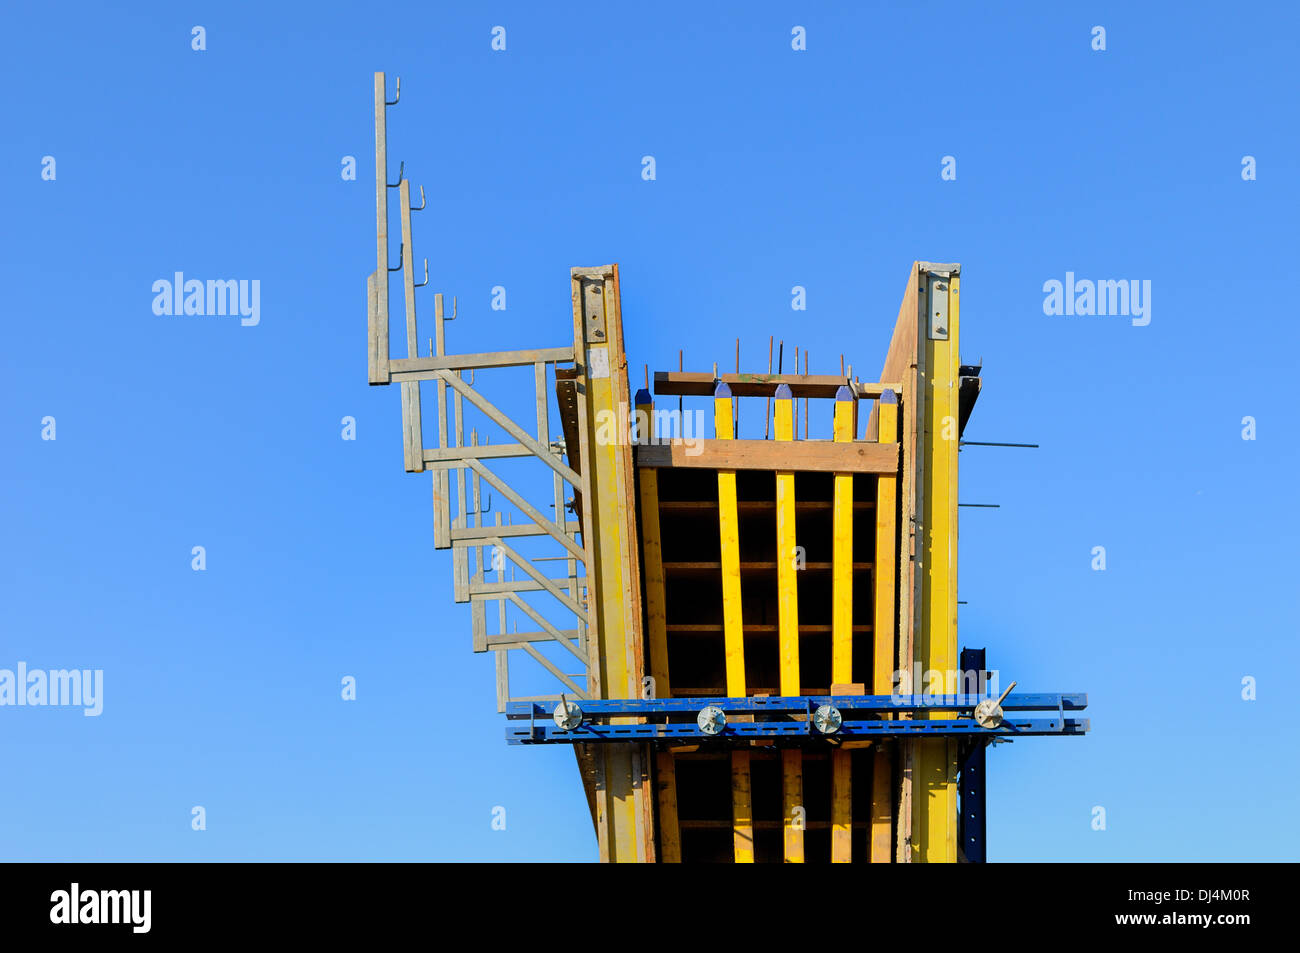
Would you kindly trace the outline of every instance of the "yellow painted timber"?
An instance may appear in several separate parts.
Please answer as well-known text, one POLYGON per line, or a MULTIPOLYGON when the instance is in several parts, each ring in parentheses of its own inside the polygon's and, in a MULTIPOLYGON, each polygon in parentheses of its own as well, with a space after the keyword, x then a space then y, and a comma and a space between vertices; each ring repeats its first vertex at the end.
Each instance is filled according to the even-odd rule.
POLYGON ((786 863, 801 863, 805 862, 804 831, 806 824, 806 811, 803 804, 803 768, 802 751, 798 749, 783 749, 781 753, 783 793, 783 856, 786 863))
MULTIPOLYGON (((895 555, 897 547, 896 511, 897 507, 897 476, 879 475, 877 481, 875 554, 873 559, 874 591, 872 690, 874 694, 890 694, 893 689, 893 673, 895 669, 895 612, 897 560, 895 555)), ((877 417, 879 441, 891 443, 897 440, 898 408, 897 396, 889 389, 878 402, 879 412, 877 417)))
MULTIPOLYGON (((920 440, 922 459, 921 503, 922 533, 921 571, 923 575, 920 597, 921 626, 916 658, 923 682, 930 671, 945 679, 957 669, 957 527, 959 383, 959 275, 924 268, 918 334, 918 350, 925 350, 920 366, 923 399, 920 440), (931 332, 932 324, 944 327, 944 333, 931 332)), ((957 862, 957 755, 955 741, 936 739, 917 743, 913 781, 913 860, 923 862, 957 862)), ((927 683, 922 689, 944 691, 935 684, 927 683)))
MULTIPOLYGON (((746 695, 745 667, 741 594, 736 474, 734 470, 718 470, 718 501, 726 683, 728 697, 740 697, 746 695)), ((715 396, 715 438, 723 440, 732 438, 732 398, 727 384, 719 384, 715 396)))
MULTIPOLYGON (((720 554, 726 685, 729 698, 746 696, 746 684, 741 593, 736 475, 735 470, 718 470, 718 498, 720 554)), ((733 812, 734 856, 736 863, 754 862, 751 792, 750 752, 737 750, 731 754, 733 812)), ((722 440, 733 439, 733 399, 727 384, 719 384, 715 392, 715 439, 722 440)))
MULTIPOLYGON (((853 679, 853 499, 854 479, 851 473, 837 473, 834 477, 832 531, 832 683, 850 683, 853 679)), ((856 400, 848 386, 842 386, 837 393, 834 406, 833 437, 835 442, 852 442, 855 437, 855 420, 856 400)))
MULTIPOLYGON (((833 486, 832 545, 832 684, 839 686, 853 682, 853 475, 846 473, 836 473, 833 486)), ((849 863, 852 859, 852 752, 837 747, 831 754, 831 780, 832 812, 831 857, 832 863, 849 863)), ((847 386, 837 390, 833 421, 833 441, 841 443, 853 442, 856 429, 856 398, 847 386)))
MULTIPOLYGON (((790 696, 801 694, 797 569, 797 540, 794 472, 777 471, 775 479, 777 588, 778 592, 778 646, 780 694, 790 696)), ((802 752, 796 749, 782 750, 783 828, 783 855, 786 862, 804 863, 804 817, 802 786, 802 752)), ((776 389, 774 428, 776 441, 786 442, 794 440, 794 400, 790 387, 783 383, 776 389)))
MULTIPOLYGON (((593 698, 627 699, 640 698, 644 664, 642 645, 642 592, 635 517, 632 448, 625 438, 626 425, 609 427, 608 420, 620 421, 630 403, 623 346, 617 265, 571 269, 575 346, 582 369, 579 408, 581 474, 585 485, 581 494, 589 628, 588 689, 593 698)), ((653 799, 647 785, 650 751, 644 744, 603 744, 595 757, 597 834, 601 862, 645 862, 654 860, 653 799)))
MULTIPOLYGON (((778 471, 775 478, 777 587, 778 591, 778 641, 780 694, 790 696, 801 695, 799 659, 796 517, 795 508, 795 478, 793 472, 778 471)), ((777 441, 793 441, 793 416, 794 402, 789 386, 782 383, 775 393, 775 437, 777 441)))

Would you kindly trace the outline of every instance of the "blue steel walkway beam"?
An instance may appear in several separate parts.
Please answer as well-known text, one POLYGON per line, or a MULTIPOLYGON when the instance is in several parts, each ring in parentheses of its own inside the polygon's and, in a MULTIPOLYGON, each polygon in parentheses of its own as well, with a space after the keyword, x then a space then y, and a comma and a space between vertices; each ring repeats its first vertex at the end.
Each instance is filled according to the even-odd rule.
MULTIPOLYGON (((581 706, 586 718, 697 714, 701 709, 711 706, 722 709, 726 713, 808 713, 823 705, 830 705, 842 711, 907 712, 972 710, 987 697, 980 695, 830 695, 826 696, 786 696, 715 698, 685 698, 582 701, 581 706)), ((1047 694, 1010 694, 1001 704, 1003 711, 1074 711, 1087 709, 1087 693, 1047 694)), ((506 707, 506 718, 511 719, 550 719, 555 706, 531 702, 511 702, 506 707)))
POLYGON ((509 744, 555 744, 589 742, 620 742, 743 743, 760 738, 804 744, 814 741, 836 744, 846 740, 922 736, 958 737, 970 740, 1043 735, 1082 735, 1091 728, 1088 719, 1067 718, 1065 712, 1087 708, 1087 694, 1008 694, 1002 701, 1002 711, 1053 711, 1056 717, 1016 718, 999 713, 996 723, 981 724, 979 706, 990 701, 983 695, 923 696, 801 696, 586 700, 581 705, 566 702, 563 713, 535 702, 509 702, 506 717, 516 723, 527 719, 528 725, 508 725, 505 736, 509 744), (845 712, 871 715, 898 712, 972 712, 972 716, 922 720, 844 719, 845 712), (680 721, 638 724, 610 724, 610 720, 637 717, 666 719, 676 715, 680 721), (831 709, 833 727, 827 731, 825 713, 831 709), (754 721, 754 714, 779 717, 754 721), (727 713, 751 717, 727 719, 727 713))
POLYGON ((585 723, 570 730, 561 729, 549 719, 524 725, 507 727, 506 735, 507 744, 558 744, 573 743, 678 741, 682 743, 743 743, 759 739, 787 740, 807 744, 811 739, 833 744, 840 741, 876 738, 929 736, 1005 738, 1052 735, 1083 735, 1090 729, 1089 719, 1007 719, 998 728, 982 728, 972 719, 945 719, 925 721, 844 721, 834 734, 822 734, 805 721, 730 722, 717 733, 707 733, 694 723, 615 725, 585 723))

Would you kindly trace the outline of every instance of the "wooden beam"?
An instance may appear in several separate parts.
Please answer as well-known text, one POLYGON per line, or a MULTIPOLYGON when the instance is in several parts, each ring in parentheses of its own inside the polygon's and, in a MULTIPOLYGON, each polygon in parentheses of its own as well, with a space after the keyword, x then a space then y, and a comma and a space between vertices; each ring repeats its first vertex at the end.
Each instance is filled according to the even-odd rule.
MULTIPOLYGON (((646 603, 649 667, 653 683, 654 698, 671 698, 671 690, 666 631, 666 602, 660 528, 657 470, 647 469, 639 474, 639 485, 644 580, 646 603)), ((646 414, 645 421, 653 421, 653 404, 647 391, 643 390, 637 393, 637 412, 646 414)))
MULTIPOLYGON (((435 513, 434 526, 435 548, 445 548, 450 546, 450 473, 444 468, 433 471, 433 493, 435 513)), ((446 397, 447 388, 444 381, 437 380, 435 391, 439 450, 447 449, 448 428, 446 397)), ((433 341, 434 354, 440 355, 445 353, 445 329, 443 296, 439 293, 434 295, 434 321, 435 333, 433 341)))
POLYGON ((368 375, 370 385, 390 383, 389 309, 388 278, 388 232, 386 134, 386 78, 384 72, 375 72, 374 77, 375 144, 375 166, 377 197, 377 266, 368 283, 369 316, 368 325, 369 347, 368 375))
POLYGON ((793 454, 773 441, 705 439, 689 442, 679 440, 636 448, 637 466, 642 467, 685 467, 726 470, 785 470, 802 472, 897 473, 899 462, 898 444, 892 443, 858 442, 841 443, 807 440, 800 443, 798 452, 793 454))
POLYGON ((873 768, 871 811, 869 842, 870 863, 889 863, 893 855, 892 830, 892 807, 893 785, 892 770, 893 752, 886 746, 878 746, 870 756, 873 768))
POLYGON ((807 824, 805 807, 803 803, 803 786, 802 782, 803 760, 801 749, 781 749, 783 802, 783 860, 788 863, 801 863, 805 862, 804 834, 807 824))
MULTIPOLYGON (((544 591, 545 587, 539 583, 529 580, 512 580, 512 581, 476 583, 471 581, 466 589, 472 600, 476 597, 483 597, 482 601, 494 601, 499 598, 501 593, 516 592, 537 592, 544 591)), ((567 578, 555 578, 550 581, 557 583, 570 583, 574 577, 567 578)), ((577 582, 586 583, 586 577, 577 577, 577 582)))
MULTIPOLYGON (((719 382, 727 384, 734 397, 763 396, 773 397, 782 384, 791 388, 792 396, 800 398, 834 398, 840 387, 850 383, 847 378, 832 375, 782 374, 724 374, 716 377, 711 373, 683 372, 656 372, 654 376, 654 390, 657 395, 674 396, 710 396, 719 382)), ((875 398, 890 384, 858 383, 854 386, 858 397, 875 398)))
MULTIPOLYGON (((919 619, 916 612, 917 582, 915 520, 917 516, 917 384, 918 304, 920 280, 920 262, 914 262, 911 267, 888 351, 881 374, 881 379, 901 381, 898 396, 901 402, 899 433, 900 461, 897 592, 897 670, 910 672, 913 666, 913 641, 919 619)), ((898 788, 895 857, 900 863, 913 860, 912 841, 913 772, 916 743, 909 740, 896 745, 898 788)), ((880 411, 878 403, 872 410, 866 429, 866 440, 878 440, 880 411)))
MULTIPOLYGON (((672 697, 668 662, 666 628, 666 606, 660 530, 657 470, 644 470, 639 475, 640 512, 648 646, 648 665, 652 679, 653 697, 662 698, 672 697)), ((674 755, 668 751, 658 751, 656 755, 656 784, 660 863, 681 863, 681 846, 674 755)), ((636 396, 636 407, 641 435, 648 436, 654 420, 653 402, 648 391, 640 389, 636 396)))
POLYGON ((677 790, 674 755, 668 751, 659 751, 656 755, 657 763, 656 784, 658 797, 659 819, 659 859, 661 863, 680 863, 682 859, 680 828, 678 817, 677 790))
POLYGON ((572 362, 575 358, 575 349, 568 347, 558 347, 511 351, 488 352, 395 359, 390 362, 391 377, 394 381, 435 379, 439 370, 458 370, 523 366, 538 363, 572 362))
POLYGON ((831 786, 832 806, 831 829, 831 863, 849 863, 852 859, 852 752, 836 747, 831 756, 832 782, 831 786))
POLYGON ((755 859, 753 838, 754 832, 752 810, 751 771, 751 753, 747 750, 731 752, 733 817, 732 821, 734 858, 736 863, 753 863, 755 859))
POLYGON ((897 392, 902 385, 898 383, 871 383, 855 382, 850 386, 858 399, 878 399, 885 391, 890 390, 897 392))
MULTIPOLYGON (((418 353, 416 308, 414 289, 414 258, 411 222, 410 181, 402 178, 399 188, 399 213, 402 241, 406 260, 403 270, 406 334, 408 357, 415 357, 418 353)), ((424 471, 420 386, 418 382, 404 382, 402 386, 403 438, 405 468, 406 472, 420 472, 424 471)))

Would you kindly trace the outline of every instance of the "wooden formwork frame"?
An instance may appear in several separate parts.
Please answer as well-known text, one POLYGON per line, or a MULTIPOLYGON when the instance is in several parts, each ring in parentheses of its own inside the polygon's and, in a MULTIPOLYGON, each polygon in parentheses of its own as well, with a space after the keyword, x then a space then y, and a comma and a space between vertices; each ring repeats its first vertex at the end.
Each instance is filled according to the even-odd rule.
MULTIPOLYGON (((904 691, 925 691, 925 684, 911 685, 927 671, 956 671, 957 460, 960 410, 959 311, 960 266, 919 262, 913 266, 881 378, 886 384, 850 384, 851 398, 877 398, 867 425, 867 439, 883 449, 859 460, 877 479, 873 626, 875 633, 869 679, 874 693, 891 694, 902 672, 904 691), (886 464, 883 447, 894 454, 886 464)), ((903 742, 878 748, 870 760, 871 806, 868 849, 872 861, 947 862, 956 861, 957 769, 955 744, 937 740, 903 742)), ((711 375, 668 372, 656 374, 657 389, 668 394, 703 394, 706 384, 717 388, 715 444, 688 460, 680 443, 641 448, 638 458, 641 467, 696 466, 719 470, 719 530, 723 538, 724 629, 743 632, 738 583, 728 588, 728 545, 729 482, 737 468, 784 472, 780 448, 769 442, 730 440, 736 393, 774 396, 780 375, 711 375)), ((732 754, 733 816, 737 860, 746 860, 753 833, 749 756, 732 754)), ((845 836, 832 844, 832 859, 848 860, 852 775, 846 750, 832 753, 833 829, 845 836)), ((728 639, 727 694, 742 690, 744 637, 728 639)), ((822 446, 805 455, 801 446, 798 466, 843 474, 843 456, 828 456, 822 446)), ((803 377, 791 382, 792 393, 825 398, 840 379, 803 377)), ((783 806, 794 801, 795 752, 782 752, 783 806)), ((788 861, 800 856, 800 839, 787 834, 784 851, 788 861)), ((782 643, 781 692, 788 692, 789 651, 782 643)), ((676 806, 675 780, 669 799, 661 789, 661 808, 676 806)), ((844 675, 842 642, 834 676, 844 675)), ((781 436, 781 402, 777 401, 777 437, 781 436)), ((671 769, 672 758, 660 755, 660 765, 671 769)), ((778 516, 784 500, 778 484, 778 516)), ((675 849, 680 850, 679 834, 674 826, 675 849)))
MULTIPOLYGON (((656 467, 698 467, 717 471, 726 694, 747 695, 736 488, 736 471, 765 470, 776 474, 779 691, 800 694, 798 587, 786 563, 795 540, 794 470, 834 473, 832 676, 837 691, 866 691, 841 680, 852 667, 854 631, 874 631, 869 681, 875 694, 891 691, 895 672, 956 671, 957 458, 960 414, 958 340, 959 266, 915 262, 881 377, 883 384, 864 384, 826 375, 655 374, 660 393, 715 395, 716 435, 711 442, 657 441, 639 448, 640 486, 630 441, 597 439, 598 415, 612 413, 620 435, 630 401, 623 348, 617 265, 572 269, 573 345, 529 350, 448 354, 442 295, 434 296, 434 336, 420 355, 414 291, 429 281, 415 282, 412 219, 410 181, 387 182, 386 125, 388 102, 385 74, 375 73, 377 259, 367 283, 370 384, 401 383, 405 468, 432 474, 435 547, 453 549, 455 599, 472 605, 474 649, 497 652, 497 704, 558 699, 561 695, 511 697, 507 652, 522 650, 550 672, 573 698, 633 698, 640 692, 647 667, 661 697, 671 697, 656 467), (871 475, 877 483, 872 624, 852 625, 852 475, 871 475), (532 367, 536 425, 520 426, 475 387, 478 369, 532 367), (841 396, 853 413, 837 404, 833 441, 806 441, 794 457, 777 444, 795 438, 793 398, 841 396), (552 472, 554 520, 489 468, 487 460, 537 458, 552 472), (734 398, 755 395, 776 397, 776 442, 736 440, 734 398), (547 384, 551 369, 568 364, 575 421, 566 420, 566 441, 551 442, 547 384), (407 357, 394 360, 389 349, 389 274, 402 271, 407 357), (515 547, 523 537, 551 537, 568 574, 553 578, 515 547), (420 384, 436 386, 437 447, 424 447, 420 384), (464 428, 467 404, 504 430, 510 440, 495 445, 464 428), (513 504, 524 519, 485 523, 484 484, 513 504), (398 267, 389 267, 388 189, 397 188, 401 234, 398 267), (576 620, 562 629, 521 596, 546 592, 576 620), (548 640, 562 645, 587 671, 576 676, 564 672, 536 648, 548 640), (858 399, 875 399, 865 442, 856 439, 858 399), (506 632, 509 606, 536 624, 536 631, 506 632), (496 601, 500 632, 487 633, 486 602, 496 601), (571 487, 579 519, 566 518, 565 487, 571 487), (491 548, 493 582, 483 552, 491 548)), ((891 828, 899 862, 956 860, 956 750, 949 740, 908 741, 872 752, 869 859, 887 860, 891 828), (895 777, 897 797, 884 793, 895 777)), ((657 797, 650 792, 651 750, 644 745, 606 745, 598 752, 579 750, 603 860, 681 859, 674 755, 662 750, 654 757, 657 797), (663 824, 655 838, 655 802, 663 824)), ((731 752, 734 856, 739 861, 755 859, 750 750, 731 752)), ((832 860, 851 860, 852 754, 832 751, 832 860)), ((787 749, 780 754, 785 860, 803 860, 803 828, 791 820, 803 796, 803 752, 787 749)), ((647 394, 637 409, 650 411, 641 433, 648 433, 654 407, 647 394)))
MULTIPOLYGON (((645 673, 641 561, 636 511, 635 469, 629 431, 631 401, 623 343, 618 266, 610 265, 571 270, 571 289, 577 369, 577 422, 582 476, 586 483, 581 499, 585 563, 591 579, 589 606, 589 680, 594 698, 639 698, 645 673)), ((650 787, 650 748, 639 744, 607 744, 591 754, 595 769, 596 827, 602 862, 645 862, 655 860, 654 801, 650 787)))
MULTIPOLYGON (((902 381, 899 439, 902 462, 899 490, 898 629, 896 667, 909 691, 926 688, 911 683, 928 671, 953 672, 957 666, 957 457, 959 446, 959 265, 916 261, 912 266, 881 378, 902 381)), ((895 853, 899 862, 955 862, 957 813, 956 745, 937 740, 903 742, 900 746, 895 853)), ((867 426, 869 435, 877 434, 887 424, 879 404, 867 426)))
MULTIPOLYGON (((895 421, 901 384, 862 384, 838 377, 830 389, 825 379, 801 375, 733 375, 713 379, 714 438, 710 441, 665 440, 657 433, 637 449, 650 648, 650 667, 656 685, 677 685, 667 663, 667 629, 706 631, 710 626, 666 626, 665 560, 660 521, 659 475, 666 469, 687 472, 697 468, 716 474, 721 614, 725 684, 717 689, 732 697, 759 692, 746 677, 745 634, 765 629, 777 637, 777 691, 782 694, 809 693, 799 667, 799 635, 815 629, 831 633, 831 691, 841 694, 866 693, 866 684, 852 682, 855 632, 873 633, 865 671, 867 683, 892 685, 895 646, 894 611, 895 506, 901 454, 892 429, 879 441, 866 442, 856 438, 859 399, 878 398, 888 403, 887 420, 895 421), (751 625, 742 609, 742 568, 747 566, 738 535, 737 472, 743 469, 771 472, 777 612, 776 626, 751 625), (799 540, 794 512, 805 505, 830 507, 833 525, 831 562, 833 618, 831 626, 801 625, 793 555, 799 540), (854 562, 854 478, 872 479, 886 506, 864 538, 870 548, 883 538, 887 571, 854 562), (818 398, 835 397, 833 441, 794 441, 794 394, 801 393, 818 398), (733 438, 737 407, 733 385, 747 396, 771 397, 774 441, 741 441, 733 438), (795 497, 794 472, 834 474, 832 500, 805 504, 795 497), (861 606, 854 620, 853 572, 870 570, 873 607, 861 606)), ((871 743, 853 742, 812 756, 831 784, 830 818, 820 826, 830 831, 830 859, 847 863, 854 858, 854 830, 867 833, 859 860, 890 861, 893 817, 892 760, 888 751, 856 762, 854 749, 871 743), (852 810, 854 770, 860 764, 858 783, 871 792, 871 810, 855 821, 852 810)), ((796 747, 772 751, 764 745, 714 753, 727 761, 731 783, 731 855, 737 863, 755 860, 755 832, 774 823, 754 819, 754 777, 759 760, 779 759, 782 814, 782 856, 787 863, 805 861, 804 751, 796 747)), ((656 760, 660 842, 663 860, 681 860, 683 823, 677 817, 681 780, 678 759, 708 760, 706 752, 689 746, 659 751, 656 760)), ((656 373, 656 389, 669 394, 699 394, 702 374, 656 373)), ((636 400, 643 421, 654 423, 653 403, 647 391, 636 400)), ((708 563, 673 563, 679 570, 707 571, 708 563)), ((691 819, 692 830, 708 823, 691 819)))

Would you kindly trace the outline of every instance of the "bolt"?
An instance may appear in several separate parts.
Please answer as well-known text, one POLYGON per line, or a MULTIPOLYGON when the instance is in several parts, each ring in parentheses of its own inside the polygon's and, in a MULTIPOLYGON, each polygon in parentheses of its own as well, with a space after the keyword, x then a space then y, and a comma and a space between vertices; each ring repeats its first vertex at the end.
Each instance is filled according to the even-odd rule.
POLYGON ((842 715, 838 709, 830 705, 821 705, 813 714, 812 719, 814 727, 823 734, 835 734, 842 725, 842 715))
POLYGON ((716 706, 710 705, 702 709, 697 716, 697 725, 704 734, 713 736, 722 732, 726 725, 726 714, 722 709, 716 706))

